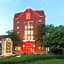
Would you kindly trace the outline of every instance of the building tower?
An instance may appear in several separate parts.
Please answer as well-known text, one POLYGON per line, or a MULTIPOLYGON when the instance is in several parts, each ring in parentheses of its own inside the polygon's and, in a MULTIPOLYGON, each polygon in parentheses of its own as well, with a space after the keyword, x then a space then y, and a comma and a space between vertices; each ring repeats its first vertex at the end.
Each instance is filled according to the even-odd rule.
POLYGON ((41 24, 45 24, 45 16, 44 11, 35 11, 30 8, 27 8, 24 12, 18 13, 15 14, 14 19, 14 31, 16 31, 19 35, 20 33, 20 39, 24 41, 23 42, 29 41, 33 41, 33 42, 37 41, 35 39, 36 30, 38 25, 41 24))

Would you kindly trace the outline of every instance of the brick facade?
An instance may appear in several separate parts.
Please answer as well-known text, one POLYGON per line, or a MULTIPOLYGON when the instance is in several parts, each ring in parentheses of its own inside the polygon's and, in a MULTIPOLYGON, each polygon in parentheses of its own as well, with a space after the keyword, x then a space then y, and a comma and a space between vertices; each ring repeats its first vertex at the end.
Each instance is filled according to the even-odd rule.
POLYGON ((37 26, 40 24, 45 24, 45 16, 44 11, 35 11, 30 8, 27 8, 24 12, 18 13, 15 14, 14 19, 14 26, 13 24, 14 28, 13 26, 15 32, 16 31, 19 35, 20 33, 20 39, 24 41, 22 42, 27 41, 32 41, 36 42, 35 37, 37 26))
POLYGON ((16 13, 14 17, 14 30, 18 32, 19 34, 20 32, 20 37, 23 41, 24 40, 24 36, 25 26, 26 25, 29 23, 29 24, 34 26, 33 31, 34 29, 34 34, 32 35, 36 35, 35 34, 36 29, 39 24, 45 24, 45 18, 44 11, 33 11, 33 10, 29 8, 30 9, 26 9, 24 12, 18 13, 16 13), (31 18, 30 19, 26 19, 26 13, 31 13, 31 18), (40 21, 40 22, 37 21, 41 20, 40 21))

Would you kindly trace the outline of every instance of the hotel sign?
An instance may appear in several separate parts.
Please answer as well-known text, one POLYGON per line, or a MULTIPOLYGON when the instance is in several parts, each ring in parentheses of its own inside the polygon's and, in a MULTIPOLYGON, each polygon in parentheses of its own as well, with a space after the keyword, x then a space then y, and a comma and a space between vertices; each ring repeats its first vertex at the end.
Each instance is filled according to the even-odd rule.
POLYGON ((26 13, 26 20, 30 20, 31 18, 31 13, 27 12, 29 13, 26 13))

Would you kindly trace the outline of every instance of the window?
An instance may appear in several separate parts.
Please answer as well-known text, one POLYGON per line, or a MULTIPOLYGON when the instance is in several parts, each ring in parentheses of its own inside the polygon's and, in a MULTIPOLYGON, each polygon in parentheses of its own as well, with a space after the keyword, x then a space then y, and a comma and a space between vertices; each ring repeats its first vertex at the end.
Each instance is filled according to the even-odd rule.
POLYGON ((32 29, 33 27, 33 25, 25 25, 25 29, 32 29))
POLYGON ((27 35, 27 31, 25 31, 25 35, 27 35))
POLYGON ((28 29, 30 29, 30 25, 28 25, 28 29))
POLYGON ((33 30, 31 30, 31 35, 33 35, 33 30))
POLYGON ((18 35, 20 32, 17 32, 18 35))
POLYGON ((17 21, 17 25, 18 24, 21 22, 17 21))
POLYGON ((31 25, 31 30, 33 27, 33 25, 31 25))
POLYGON ((24 38, 25 36, 25 40, 27 40, 27 36, 25 34, 24 38))
POLYGON ((28 40, 30 40, 30 36, 28 36, 28 40))
POLYGON ((17 27, 18 31, 20 27, 18 25, 17 27))
POLYGON ((31 36, 31 40, 33 40, 33 38, 35 37, 31 36))
POLYGON ((34 39, 33 35, 34 31, 33 30, 34 26, 31 24, 27 24, 27 26, 26 24, 24 28, 25 28, 24 34, 25 34, 24 38, 26 39, 24 40, 33 40, 34 39))
POLYGON ((28 34, 30 34, 30 30, 28 30, 28 34))
POLYGON ((40 20, 39 18, 38 22, 42 22, 41 18, 40 20))
POLYGON ((27 25, 26 24, 25 29, 27 29, 27 25))

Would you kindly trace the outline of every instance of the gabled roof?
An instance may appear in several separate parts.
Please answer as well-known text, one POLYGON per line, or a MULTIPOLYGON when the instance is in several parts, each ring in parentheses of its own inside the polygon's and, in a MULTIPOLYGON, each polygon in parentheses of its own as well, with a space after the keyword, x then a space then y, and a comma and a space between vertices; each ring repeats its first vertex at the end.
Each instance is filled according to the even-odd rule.
POLYGON ((26 11, 31 11, 36 15, 40 17, 41 16, 45 16, 44 13, 44 11, 35 11, 30 8, 27 8, 24 12, 18 13, 15 14, 15 17, 19 19, 23 14, 24 16, 24 13, 28 12, 26 11))

